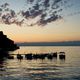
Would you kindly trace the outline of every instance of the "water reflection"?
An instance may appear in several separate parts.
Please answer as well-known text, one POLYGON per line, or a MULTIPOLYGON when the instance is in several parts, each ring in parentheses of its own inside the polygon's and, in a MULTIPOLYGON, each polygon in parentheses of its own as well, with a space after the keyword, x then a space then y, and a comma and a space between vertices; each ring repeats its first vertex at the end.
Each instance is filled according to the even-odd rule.
POLYGON ((4 60, 2 59, 0 59, 0 72, 2 67, 3 69, 4 60))
POLYGON ((4 77, 5 76, 13 76, 13 77, 28 76, 29 78, 29 75, 33 76, 35 78, 39 79, 39 78, 43 79, 43 76, 45 78, 49 78, 47 77, 51 74, 52 76, 53 74, 56 75, 57 73, 55 72, 59 70, 57 64, 58 66, 57 61, 57 59, 54 59, 51 61, 47 59, 43 60, 37 59, 39 60, 28 60, 22 59, 24 60, 20 61, 16 59, 12 60, 10 60, 2 61, 0 65, 0 76, 4 77), (35 77, 36 76, 38 77, 35 77))
MULTIPOLYGON (((26 56, 22 55, 23 56, 23 59, 21 61, 17 59, 15 55, 14 54, 14 59, 7 59, 0 61, 0 79, 3 80, 79 80, 80 78, 80 53, 79 55, 80 49, 80 47, 76 48, 68 47, 45 47, 47 48, 43 47, 46 48, 43 50, 47 49, 48 53, 49 51, 54 52, 52 51, 57 52, 63 51, 62 50, 66 52, 66 58, 64 59, 60 59, 59 57, 59 53, 57 57, 57 58, 50 59, 52 60, 46 58, 44 59, 36 59, 38 60, 34 59, 30 60, 25 59, 25 57, 26 56), (79 52, 75 53, 77 52, 74 52, 78 50, 79 52)), ((22 54, 22 52, 24 55, 24 51, 27 50, 31 52, 33 51, 30 50, 30 46, 28 49, 28 47, 24 47, 24 48, 21 49, 23 50, 12 52, 10 54, 16 53, 15 54, 19 53, 18 52, 18 51, 22 54)), ((40 47, 40 50, 37 49, 39 49, 39 47, 37 48, 38 47, 35 48, 31 47, 31 49, 36 51, 36 48, 37 50, 38 51, 42 50, 41 49, 40 47)), ((46 52, 45 50, 44 52, 46 52)))

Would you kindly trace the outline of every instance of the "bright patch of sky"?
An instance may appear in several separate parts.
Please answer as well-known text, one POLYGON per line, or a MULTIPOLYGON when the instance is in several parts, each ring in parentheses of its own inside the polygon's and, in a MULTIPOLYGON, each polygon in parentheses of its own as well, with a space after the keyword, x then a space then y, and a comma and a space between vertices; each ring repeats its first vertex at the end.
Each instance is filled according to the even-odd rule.
POLYGON ((0 5, 1 5, 5 3, 11 4, 8 6, 13 10, 17 11, 17 12, 25 8, 25 1, 27 0, 0 0, 0 5))

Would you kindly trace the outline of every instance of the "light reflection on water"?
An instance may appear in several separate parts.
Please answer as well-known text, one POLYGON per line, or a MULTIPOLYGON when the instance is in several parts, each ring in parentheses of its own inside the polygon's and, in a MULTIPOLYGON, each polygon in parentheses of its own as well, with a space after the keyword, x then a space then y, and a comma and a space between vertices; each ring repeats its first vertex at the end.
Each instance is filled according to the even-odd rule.
POLYGON ((10 52, 10 54, 14 54, 12 53, 17 54, 19 52, 20 54, 29 53, 38 53, 53 52, 58 52, 62 51, 66 52, 66 59, 64 60, 60 60, 59 58, 51 60, 46 59, 44 60, 27 60, 25 59, 21 60, 21 61, 16 59, 16 55, 14 60, 7 60, 9 59, 2 61, 0 61, 0 80, 80 80, 80 47, 22 47, 18 50, 13 52, 10 52))

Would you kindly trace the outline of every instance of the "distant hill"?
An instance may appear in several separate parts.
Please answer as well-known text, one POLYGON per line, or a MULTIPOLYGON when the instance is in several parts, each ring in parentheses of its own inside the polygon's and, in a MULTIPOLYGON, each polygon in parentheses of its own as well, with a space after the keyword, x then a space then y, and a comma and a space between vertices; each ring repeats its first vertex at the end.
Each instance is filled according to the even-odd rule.
POLYGON ((18 46, 80 46, 80 41, 67 41, 65 42, 27 42, 21 43, 17 43, 18 46))

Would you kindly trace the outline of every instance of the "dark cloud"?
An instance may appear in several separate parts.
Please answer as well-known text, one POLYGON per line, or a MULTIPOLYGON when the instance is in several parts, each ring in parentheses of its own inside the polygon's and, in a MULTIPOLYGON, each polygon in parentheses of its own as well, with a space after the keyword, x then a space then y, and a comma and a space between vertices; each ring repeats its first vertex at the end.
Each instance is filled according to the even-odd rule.
POLYGON ((27 0, 27 2, 31 2, 31 3, 35 0, 27 0))
POLYGON ((44 0, 44 5, 45 7, 49 7, 50 6, 49 1, 51 0, 44 0))
POLYGON ((24 19, 19 20, 18 17, 18 15, 20 15, 20 12, 19 14, 15 12, 15 11, 9 8, 6 7, 10 5, 8 3, 4 3, 4 4, 0 6, 0 20, 1 22, 9 25, 12 24, 16 24, 20 26, 21 26, 24 20, 24 19))
POLYGON ((0 10, 1 11, 2 11, 1 7, 0 10))
POLYGON ((23 11, 21 12, 23 16, 27 19, 29 16, 30 18, 30 12, 28 11, 23 12, 25 11, 23 11))
POLYGON ((36 4, 32 7, 36 10, 39 10, 39 4, 36 4))
POLYGON ((35 18, 35 17, 40 16, 40 19, 36 22, 37 25, 46 25, 48 23, 52 22, 52 21, 56 21, 57 19, 61 19, 61 16, 60 15, 58 15, 58 12, 62 11, 62 9, 60 8, 60 4, 57 4, 63 0, 27 0, 27 2, 26 2, 27 5, 27 2, 31 2, 31 3, 29 3, 29 5, 33 5, 29 7, 29 10, 26 10, 26 12, 22 12, 23 17, 25 17, 25 18, 35 18), (59 8, 59 9, 58 8, 59 8), (55 9, 56 9, 56 10, 55 9), (58 9, 58 10, 57 10, 58 9), (55 10, 55 11, 54 11, 55 10))
POLYGON ((54 21, 55 21, 62 18, 61 16, 57 15, 50 16, 49 18, 45 19, 46 15, 47 14, 42 15, 41 19, 40 20, 39 22, 38 20, 38 25, 46 25, 46 24, 51 22, 54 21))
POLYGON ((5 8, 10 5, 7 3, 3 3, 5 4, 1 5, 2 8, 5 8))
POLYGON ((61 6, 65 4, 67 0, 24 0, 26 1, 26 5, 25 8, 26 6, 25 10, 22 10, 17 13, 13 10, 8 7, 11 6, 7 3, 2 4, 0 7, 0 21, 1 21, 6 24, 10 24, 8 25, 12 24, 16 24, 20 26, 26 22, 26 23, 28 22, 24 20, 33 19, 34 19, 35 22, 35 18, 38 17, 40 17, 36 20, 35 24, 34 22, 29 25, 29 26, 40 25, 46 25, 47 24, 55 21, 62 18, 62 15, 61 17, 60 13, 63 9, 61 6))
POLYGON ((12 22, 12 17, 13 19, 15 15, 15 11, 14 11, 6 7, 10 5, 7 3, 6 3, 0 6, 1 11, 0 9, 0 20, 1 18, 0 22, 1 21, 6 24, 11 24, 12 22))

